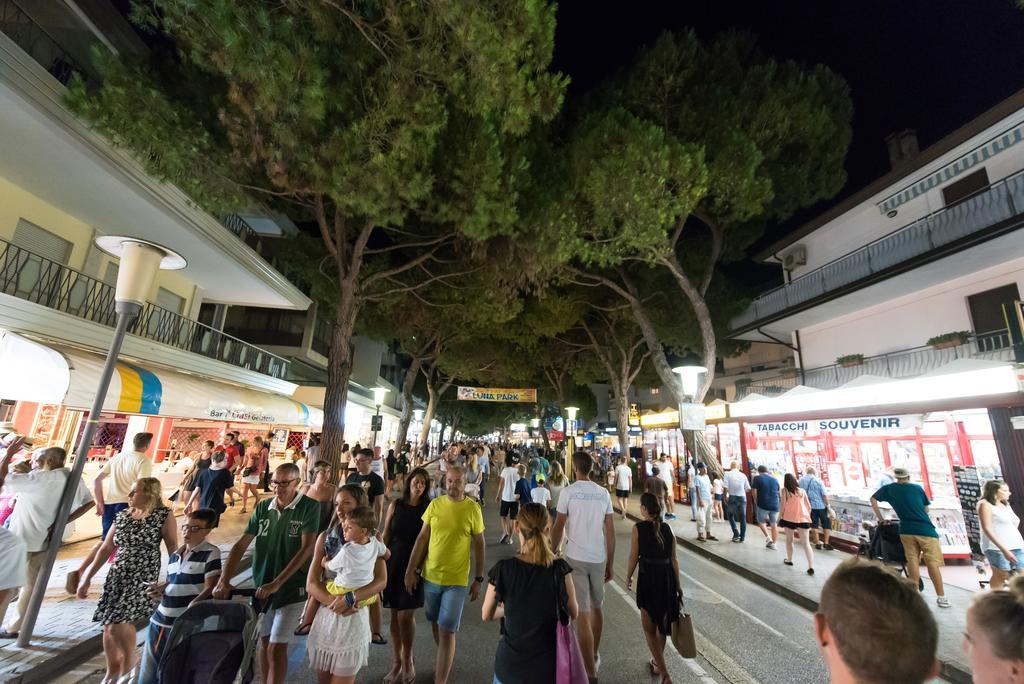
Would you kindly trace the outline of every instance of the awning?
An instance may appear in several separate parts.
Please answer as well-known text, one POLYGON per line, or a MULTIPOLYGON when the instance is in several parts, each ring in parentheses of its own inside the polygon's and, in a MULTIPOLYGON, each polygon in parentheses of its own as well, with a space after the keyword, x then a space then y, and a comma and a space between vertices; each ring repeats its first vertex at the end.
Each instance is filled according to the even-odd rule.
POLYGON ((1011 395, 1021 391, 1013 364, 979 359, 958 359, 920 376, 901 379, 864 375, 834 389, 827 390, 798 386, 776 397, 769 398, 758 394, 752 394, 730 405, 729 414, 734 418, 794 415, 825 410, 868 409, 883 406, 898 411, 901 406, 1011 395))
MULTIPOLYGON (((280 395, 250 389, 170 370, 152 368, 122 359, 117 365, 103 407, 104 411, 181 418, 219 420, 305 427, 319 429, 323 423, 323 411, 280 395)), ((89 409, 94 399, 104 361, 101 356, 75 350, 60 349, 70 366, 70 382, 65 395, 51 403, 63 403, 72 408, 89 409)))
POLYGON ((0 329, 0 399, 46 403, 61 403, 68 389, 70 381, 70 371, 66 359, 58 352, 9 331, 0 329))

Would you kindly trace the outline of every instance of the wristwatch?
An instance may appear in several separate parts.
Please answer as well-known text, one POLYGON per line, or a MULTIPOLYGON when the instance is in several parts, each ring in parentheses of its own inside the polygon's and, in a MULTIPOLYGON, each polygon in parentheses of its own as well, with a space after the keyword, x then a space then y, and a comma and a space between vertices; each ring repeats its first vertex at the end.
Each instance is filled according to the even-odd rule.
POLYGON ((480 584, 484 583, 486 578, 483 576, 477 576, 474 578, 475 582, 482 583, 480 584))

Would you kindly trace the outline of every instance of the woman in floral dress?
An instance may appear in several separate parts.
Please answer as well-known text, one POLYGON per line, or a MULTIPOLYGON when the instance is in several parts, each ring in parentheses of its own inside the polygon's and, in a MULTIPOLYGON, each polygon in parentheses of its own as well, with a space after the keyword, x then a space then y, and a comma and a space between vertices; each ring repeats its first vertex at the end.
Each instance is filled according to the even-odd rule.
MULTIPOLYGON (((152 614, 153 604, 147 593, 149 586, 159 578, 161 560, 159 544, 163 540, 169 556, 178 548, 174 517, 163 501, 160 481, 155 478, 141 478, 129 494, 129 508, 118 514, 92 565, 88 568, 78 588, 78 598, 87 598, 91 579, 116 550, 116 558, 108 571, 93 620, 103 625, 103 642, 106 661, 106 681, 112 682, 132 673, 137 664, 136 631, 133 623, 152 614)), ((125 681, 135 679, 130 675, 125 681)))

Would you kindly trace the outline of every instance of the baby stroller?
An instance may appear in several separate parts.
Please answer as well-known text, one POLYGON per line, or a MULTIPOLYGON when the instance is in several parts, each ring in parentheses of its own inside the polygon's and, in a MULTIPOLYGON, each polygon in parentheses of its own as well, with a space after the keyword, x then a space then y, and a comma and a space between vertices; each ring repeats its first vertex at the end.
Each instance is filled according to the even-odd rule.
MULTIPOLYGON (((261 620, 266 610, 266 602, 252 598, 252 606, 236 601, 207 600, 191 606, 175 620, 158 664, 158 682, 170 684, 247 684, 254 679, 254 656, 258 640, 261 620)), ((232 595, 252 595, 253 589, 234 591, 232 595)))
MULTIPOLYGON (((878 560, 887 565, 898 567, 901 574, 908 577, 906 566, 907 558, 899 534, 899 522, 894 520, 888 520, 875 524, 865 522, 864 527, 868 533, 867 541, 861 535, 861 542, 859 546, 859 554, 863 555, 872 560, 878 560)), ((923 579, 919 578, 919 590, 923 590, 924 585, 923 579)))

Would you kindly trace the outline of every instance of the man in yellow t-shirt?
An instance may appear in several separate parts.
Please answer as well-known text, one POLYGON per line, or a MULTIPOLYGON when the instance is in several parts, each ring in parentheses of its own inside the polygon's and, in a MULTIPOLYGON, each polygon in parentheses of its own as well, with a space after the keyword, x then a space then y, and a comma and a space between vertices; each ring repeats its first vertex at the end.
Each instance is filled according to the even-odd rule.
POLYGON ((411 594, 422 577, 424 585, 424 602, 426 615, 432 626, 437 649, 434 681, 441 684, 448 681, 454 659, 456 640, 467 592, 471 601, 475 601, 480 594, 484 580, 485 554, 483 518, 479 503, 465 497, 463 469, 452 464, 445 474, 447 494, 432 500, 422 517, 424 524, 414 546, 406 572, 405 585, 411 594), (471 544, 474 558, 475 577, 469 582, 471 544))

